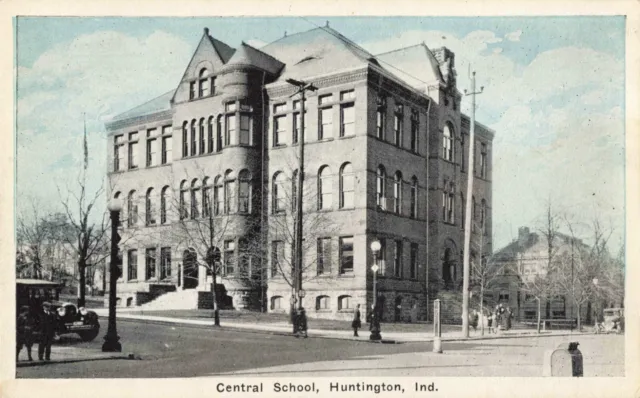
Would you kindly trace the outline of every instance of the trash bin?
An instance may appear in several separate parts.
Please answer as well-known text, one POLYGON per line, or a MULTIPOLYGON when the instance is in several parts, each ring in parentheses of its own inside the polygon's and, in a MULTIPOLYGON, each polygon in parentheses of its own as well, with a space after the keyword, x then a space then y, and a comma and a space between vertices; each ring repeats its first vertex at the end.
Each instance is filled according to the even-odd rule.
POLYGON ((571 342, 569 343, 561 343, 556 349, 547 351, 545 354, 543 372, 543 376, 552 377, 583 377, 583 356, 578 348, 579 342, 571 342))

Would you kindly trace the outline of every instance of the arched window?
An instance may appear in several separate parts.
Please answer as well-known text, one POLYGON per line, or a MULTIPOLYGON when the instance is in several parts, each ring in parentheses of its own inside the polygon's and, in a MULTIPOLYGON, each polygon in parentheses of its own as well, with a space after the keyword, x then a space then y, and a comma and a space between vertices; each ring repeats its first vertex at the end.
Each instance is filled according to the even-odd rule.
POLYGON ((329 166, 323 166, 319 169, 318 178, 318 209, 321 210, 332 209, 332 179, 331 170, 329 166))
POLYGON ((136 225, 138 221, 138 206, 136 194, 136 190, 132 190, 129 194, 127 200, 127 209, 128 219, 127 226, 131 227, 136 225))
POLYGON ((180 185, 179 209, 180 216, 180 220, 183 220, 188 218, 187 198, 188 192, 188 184, 186 180, 183 180, 180 185))
MULTIPOLYGON (((121 193, 122 192, 118 191, 114 194, 113 199, 117 199, 119 202, 121 199, 121 193)), ((119 217, 124 217, 122 216, 123 212, 120 212, 119 217)))
POLYGON ((397 171, 394 176, 394 211, 397 215, 402 213, 402 173, 399 171, 397 171))
POLYGON ((191 193, 190 197, 191 203, 190 209, 191 207, 191 219, 197 219, 200 215, 200 204, 199 193, 201 187, 199 182, 197 179, 193 179, 191 183, 191 193))
POLYGON ((286 204, 286 196, 284 191, 285 177, 283 172, 276 172, 273 177, 273 186, 272 190, 273 194, 272 196, 273 205, 273 209, 274 213, 284 212, 286 204))
POLYGON ((472 196, 472 218, 471 220, 472 228, 471 228, 474 233, 476 230, 476 222, 477 218, 476 211, 476 203, 475 196, 472 196))
POLYGON ((352 297, 347 295, 343 295, 338 298, 338 310, 348 310, 353 308, 353 302, 352 297))
POLYGON ((201 118, 199 122, 199 154, 204 154, 206 149, 205 148, 206 137, 205 134, 205 119, 201 118))
POLYGON ((182 137, 183 149, 182 154, 183 158, 189 156, 189 152, 188 150, 189 146, 188 133, 188 123, 186 120, 183 124, 182 129, 182 137))
POLYGON ((282 296, 275 296, 271 298, 271 310, 280 310, 284 308, 284 304, 282 296))
POLYGON ((209 90, 210 86, 207 78, 208 72, 206 68, 202 68, 199 74, 199 96, 200 98, 205 97, 209 95, 209 90))
POLYGON ((387 210, 386 205, 386 196, 385 198, 386 190, 386 172, 384 166, 380 165, 377 170, 376 187, 376 203, 379 209, 383 210, 387 210))
POLYGON ((217 116, 216 131, 216 151, 218 152, 222 151, 223 147, 223 141, 222 136, 223 138, 222 119, 222 115, 217 116))
POLYGON ((220 215, 223 209, 224 203, 223 180, 222 176, 218 175, 214 181, 214 215, 220 215))
POLYGON ((154 192, 153 188, 149 188, 146 193, 145 208, 145 217, 146 225, 156 225, 156 210, 154 202, 154 192))
POLYGON ((410 207, 411 205, 410 213, 410 217, 413 218, 417 218, 418 210, 418 180, 416 176, 413 176, 411 180, 411 200, 410 207))
POLYGON ((212 153, 214 150, 213 129, 214 117, 212 116, 208 118, 207 127, 207 145, 208 143, 207 153, 212 153))
POLYGON ((211 215, 212 187, 211 180, 209 177, 205 177, 203 181, 203 186, 202 195, 203 217, 208 217, 211 215))
POLYGON ((169 186, 164 186, 161 191, 160 218, 160 223, 163 224, 167 223, 167 209, 168 203, 170 199, 170 193, 169 186))
POLYGON ((487 233, 486 222, 487 211, 485 199, 481 199, 481 203, 480 226, 482 233, 485 234, 487 233))
POLYGON ((196 123, 197 123, 195 119, 193 119, 191 123, 191 156, 193 156, 197 155, 197 142, 196 123))
POLYGON ((449 161, 453 161, 453 137, 451 129, 448 123, 443 128, 443 159, 449 161))
POLYGON ((446 248, 444 252, 442 263, 442 276, 445 288, 449 289, 453 288, 453 285, 456 279, 455 261, 453 257, 453 253, 451 248, 446 248))
POLYGON ((354 180, 354 176, 351 163, 345 163, 342 167, 340 171, 340 208, 349 208, 354 206, 354 191, 355 185, 354 180))
POLYGON ((236 212, 236 198, 235 183, 235 179, 233 175, 232 170, 227 170, 225 173, 224 185, 225 205, 225 214, 234 213, 236 212))
POLYGON ((251 200, 252 192, 251 181, 252 177, 250 172, 245 169, 241 170, 238 176, 239 185, 238 194, 238 212, 243 213, 251 213, 251 200))
POLYGON ((330 300, 329 296, 324 295, 316 297, 316 310, 318 311, 329 310, 330 308, 330 300))

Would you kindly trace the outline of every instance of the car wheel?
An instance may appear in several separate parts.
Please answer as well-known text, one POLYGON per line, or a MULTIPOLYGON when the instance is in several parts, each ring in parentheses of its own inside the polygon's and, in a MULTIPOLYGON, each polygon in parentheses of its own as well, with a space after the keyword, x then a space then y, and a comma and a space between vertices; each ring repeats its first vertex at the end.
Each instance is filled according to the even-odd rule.
POLYGON ((96 328, 91 330, 80 332, 78 334, 82 340, 86 342, 94 340, 97 336, 99 332, 99 328, 96 328))

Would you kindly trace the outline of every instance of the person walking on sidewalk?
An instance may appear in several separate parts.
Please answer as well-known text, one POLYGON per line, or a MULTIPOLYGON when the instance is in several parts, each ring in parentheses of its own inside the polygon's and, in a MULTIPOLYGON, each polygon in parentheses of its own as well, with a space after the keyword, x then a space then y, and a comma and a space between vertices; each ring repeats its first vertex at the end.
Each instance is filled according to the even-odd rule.
POLYGON ((38 354, 39 360, 43 360, 43 358, 48 361, 50 360, 51 350, 51 346, 55 336, 57 319, 55 314, 50 311, 52 305, 48 302, 43 302, 43 309, 44 311, 40 318, 39 324, 40 334, 40 338, 38 348, 38 354))
POLYGON ((17 320, 17 333, 16 340, 17 344, 16 361, 18 361, 19 354, 23 346, 25 345, 28 356, 28 360, 32 362, 32 350, 35 328, 35 319, 30 312, 29 306, 24 305, 20 309, 20 314, 17 320))
POLYGON ((352 327, 354 332, 354 337, 359 337, 358 333, 358 329, 361 328, 361 321, 360 304, 357 304, 356 308, 354 311, 354 315, 352 323, 352 327))
POLYGON ((298 312, 297 321, 297 328, 296 337, 300 337, 298 335, 299 332, 303 337, 307 338, 308 337, 307 330, 307 320, 306 313, 304 308, 300 308, 298 312))

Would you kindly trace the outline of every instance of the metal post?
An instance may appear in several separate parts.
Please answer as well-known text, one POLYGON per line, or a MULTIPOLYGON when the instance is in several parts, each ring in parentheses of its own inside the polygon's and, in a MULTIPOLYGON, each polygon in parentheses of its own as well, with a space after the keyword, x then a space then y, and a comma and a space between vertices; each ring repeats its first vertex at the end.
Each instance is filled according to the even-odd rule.
POLYGON ((440 299, 436 299, 434 302, 433 319, 434 317, 434 331, 433 352, 436 353, 442 353, 441 332, 441 324, 440 299))
POLYGON ((110 265, 109 301, 108 328, 102 348, 102 352, 121 352, 122 349, 116 327, 116 290, 117 280, 119 276, 118 259, 118 233, 117 229, 119 225, 120 210, 110 211, 111 225, 111 242, 110 265))

